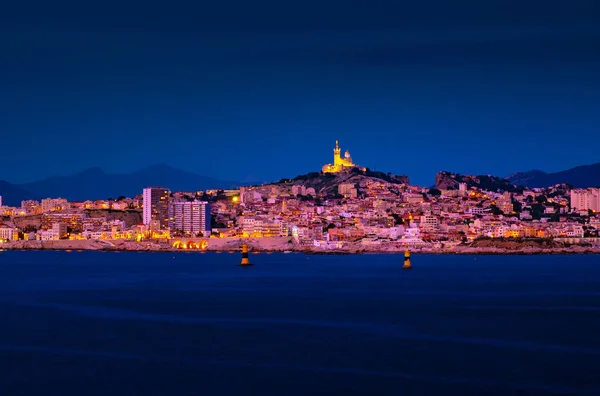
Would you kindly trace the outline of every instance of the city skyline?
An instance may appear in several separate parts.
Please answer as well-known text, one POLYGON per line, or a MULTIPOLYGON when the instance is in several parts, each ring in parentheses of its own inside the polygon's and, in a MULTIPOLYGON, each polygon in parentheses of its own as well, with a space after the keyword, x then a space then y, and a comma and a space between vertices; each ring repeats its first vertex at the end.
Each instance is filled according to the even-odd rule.
MULTIPOLYGON (((331 167, 331 164, 324 165, 320 170, 313 166, 298 173, 293 175, 287 175, 273 179, 260 179, 253 177, 243 179, 239 178, 236 180, 224 180, 207 173, 202 173, 202 170, 193 170, 175 167, 164 161, 155 163, 142 167, 133 167, 130 169, 125 169, 121 168, 113 172, 109 171, 110 167, 106 167, 94 166, 83 169, 70 169, 64 173, 59 174, 54 173, 43 176, 43 173, 36 177, 23 181, 8 177, 0 181, 6 181, 15 185, 28 185, 28 183, 34 183, 48 181, 56 178, 61 179, 89 174, 95 177, 101 174, 108 176, 127 176, 142 172, 147 172, 152 170, 169 171, 179 171, 189 175, 193 175, 204 178, 223 183, 223 188, 230 188, 232 183, 241 183, 238 185, 247 185, 269 183, 275 182, 278 180, 291 178, 309 173, 320 172, 327 173, 332 171, 325 168, 331 167)), ((412 183, 412 179, 409 174, 403 174, 411 179, 411 185, 428 186, 432 185, 437 175, 442 172, 448 172, 468 175, 469 173, 456 172, 449 167, 446 167, 439 170, 430 177, 430 181, 423 179, 422 183, 412 183)), ((523 172, 544 172, 543 169, 535 168, 537 169, 520 170, 509 175, 500 175, 487 172, 475 173, 469 174, 473 176, 482 175, 487 175, 510 180, 523 172)), ((549 176, 555 175, 567 171, 574 171, 581 168, 588 167, 598 167, 600 162, 586 164, 580 164, 568 169, 557 169, 556 172, 545 172, 549 176)), ((350 160, 350 164, 363 170, 368 170, 399 175, 399 173, 389 172, 384 169, 379 169, 375 167, 359 167, 351 162, 351 158, 345 157, 350 160)), ((558 181, 555 183, 570 183, 567 181, 558 181)), ((345 149, 347 156, 350 150, 345 149)), ((341 157, 340 153, 334 154, 341 157)), ((339 143, 336 139, 336 145, 339 143)))
POLYGON ((309 1, 299 7, 271 2, 220 4, 192 6, 122 3, 117 14, 109 1, 101 11, 71 4, 40 5, 37 14, 15 2, 1 15, 3 61, 0 65, 0 113, 2 120, 4 159, 19 166, 0 177, 11 182, 24 182, 99 166, 107 172, 129 172, 158 162, 220 179, 245 181, 274 180, 304 173, 330 160, 329 143, 339 139, 363 167, 408 175, 415 184, 427 185, 438 171, 505 176, 515 172, 536 169, 551 172, 597 162, 600 78, 596 72, 600 67, 600 21, 590 2, 574 1, 565 9, 552 4, 462 1, 450 5, 438 0, 426 4, 376 4, 348 7, 337 1, 316 4, 309 1), (46 162, 46 153, 64 153, 46 162))

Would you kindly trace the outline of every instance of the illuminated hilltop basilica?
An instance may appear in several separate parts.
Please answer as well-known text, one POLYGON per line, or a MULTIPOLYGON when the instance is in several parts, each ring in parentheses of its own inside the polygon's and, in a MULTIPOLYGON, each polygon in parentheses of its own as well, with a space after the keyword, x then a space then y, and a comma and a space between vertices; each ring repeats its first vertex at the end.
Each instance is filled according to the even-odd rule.
POLYGON ((341 156, 341 150, 338 144, 338 142, 336 139, 336 144, 334 150, 334 160, 333 164, 327 164, 322 167, 322 171, 325 173, 337 173, 354 168, 358 168, 364 171, 364 168, 360 168, 358 165, 354 164, 350 155, 349 151, 346 151, 343 158, 341 156))

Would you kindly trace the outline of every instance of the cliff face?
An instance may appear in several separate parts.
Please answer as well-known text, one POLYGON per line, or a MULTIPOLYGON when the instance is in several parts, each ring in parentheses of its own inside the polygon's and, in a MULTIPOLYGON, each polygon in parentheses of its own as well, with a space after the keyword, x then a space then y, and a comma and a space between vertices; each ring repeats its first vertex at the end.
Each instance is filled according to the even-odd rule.
POLYGON ((42 224, 42 214, 34 215, 15 217, 13 218, 13 222, 16 228, 22 230, 28 227, 32 227, 36 229, 40 229, 42 224))
POLYGON ((134 226, 138 224, 142 223, 143 219, 141 210, 121 210, 99 209, 89 209, 83 211, 84 215, 90 218, 106 218, 107 221, 111 221, 115 220, 124 221, 127 228, 134 226))
POLYGON ((480 240, 476 240, 469 246, 476 248, 497 248, 509 250, 521 250, 525 248, 554 248, 562 246, 552 240, 546 239, 526 239, 522 240, 500 239, 482 239, 480 240))
POLYGON ((447 172, 440 172, 436 175, 435 184, 435 188, 439 190, 458 190, 459 185, 460 181, 456 180, 455 175, 447 172))

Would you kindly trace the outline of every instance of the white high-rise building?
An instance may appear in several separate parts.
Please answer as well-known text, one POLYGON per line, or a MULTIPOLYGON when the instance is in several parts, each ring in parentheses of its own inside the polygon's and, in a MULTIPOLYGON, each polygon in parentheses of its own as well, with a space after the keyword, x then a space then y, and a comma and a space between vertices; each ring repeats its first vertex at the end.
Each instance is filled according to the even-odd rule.
POLYGON ((191 202, 187 201, 177 201, 169 203, 169 226, 171 231, 178 230, 185 233, 196 235, 201 232, 206 236, 211 230, 210 204, 208 202, 200 201, 195 201, 191 202))
POLYGON ((169 211, 169 204, 170 190, 162 187, 149 187, 144 189, 143 190, 143 223, 149 226, 153 220, 160 222, 160 228, 165 229, 168 227, 169 211))
POLYGON ((587 210, 600 211, 600 188, 589 188, 587 189, 575 189, 571 191, 571 208, 574 210, 584 211, 587 210))

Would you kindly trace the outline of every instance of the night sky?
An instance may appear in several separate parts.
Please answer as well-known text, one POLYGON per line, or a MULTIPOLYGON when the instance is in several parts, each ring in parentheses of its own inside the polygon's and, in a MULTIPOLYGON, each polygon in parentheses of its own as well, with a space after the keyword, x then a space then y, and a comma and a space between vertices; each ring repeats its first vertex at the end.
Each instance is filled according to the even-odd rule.
POLYGON ((3 164, 0 179, 22 182, 99 167, 112 172, 127 172, 161 162, 203 175, 238 181, 276 180, 317 170, 331 159, 336 138, 360 165, 387 172, 407 174, 415 184, 431 185, 438 170, 505 176, 516 171, 535 169, 556 171, 600 161, 600 8, 596 0, 544 1, 511 0, 461 1, 438 0, 402 1, 250 1, 246 0, 133 2, 124 1, 20 2, 0 8, 0 141, 3 164))

